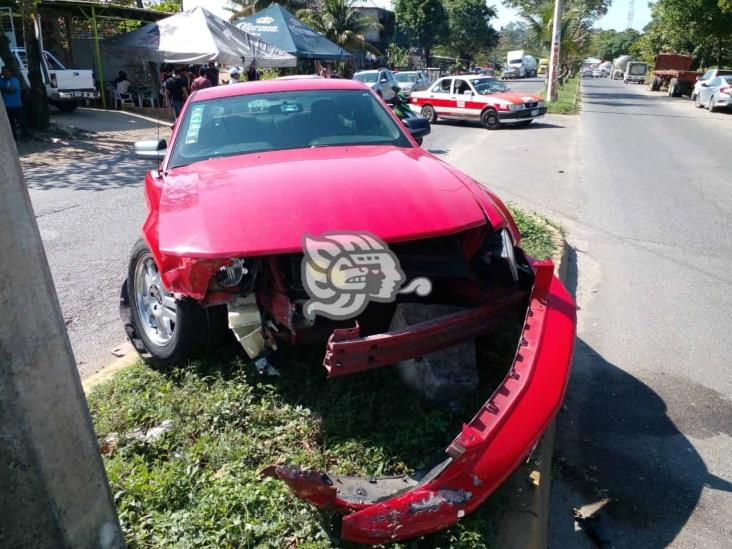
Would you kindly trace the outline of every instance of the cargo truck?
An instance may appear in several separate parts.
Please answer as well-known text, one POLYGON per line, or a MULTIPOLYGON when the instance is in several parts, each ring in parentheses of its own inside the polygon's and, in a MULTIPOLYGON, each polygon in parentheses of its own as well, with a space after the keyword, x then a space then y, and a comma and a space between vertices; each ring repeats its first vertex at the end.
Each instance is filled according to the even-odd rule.
POLYGON ((660 54, 656 57, 654 69, 651 75, 651 82, 650 87, 651 91, 661 91, 665 89, 669 97, 679 97, 683 95, 691 96, 697 79, 704 73, 700 71, 689 70, 693 61, 691 55, 681 54, 671 54, 665 53, 660 54))

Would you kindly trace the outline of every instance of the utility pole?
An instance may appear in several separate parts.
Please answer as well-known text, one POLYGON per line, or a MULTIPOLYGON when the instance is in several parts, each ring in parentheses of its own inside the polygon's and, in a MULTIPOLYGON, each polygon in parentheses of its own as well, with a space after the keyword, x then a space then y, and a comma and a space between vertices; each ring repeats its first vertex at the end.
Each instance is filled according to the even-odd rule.
POLYGON ((552 39, 549 68, 548 75, 546 101, 551 102, 557 100, 558 72, 559 66, 562 18, 562 7, 561 0, 555 0, 552 35, 552 39))
POLYGON ((48 264, 4 108, 0 107, 0 258, 0 418, 0 547, 58 548, 62 547, 115 549, 125 547, 73 354, 65 328, 48 264))

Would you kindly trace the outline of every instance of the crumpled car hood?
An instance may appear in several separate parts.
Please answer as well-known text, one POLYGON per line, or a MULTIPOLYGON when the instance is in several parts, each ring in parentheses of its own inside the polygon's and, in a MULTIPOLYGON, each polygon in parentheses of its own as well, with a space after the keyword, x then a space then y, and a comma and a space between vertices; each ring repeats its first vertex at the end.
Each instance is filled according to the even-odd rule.
POLYGON ((440 160, 418 149, 378 146, 355 146, 269 152, 214 159, 167 171, 160 201, 158 226, 160 250, 165 254, 193 257, 210 258, 297 252, 301 250, 301 240, 304 234, 318 235, 326 232, 369 231, 389 242, 449 234, 485 224, 487 214, 476 196, 476 191, 455 176, 440 160))

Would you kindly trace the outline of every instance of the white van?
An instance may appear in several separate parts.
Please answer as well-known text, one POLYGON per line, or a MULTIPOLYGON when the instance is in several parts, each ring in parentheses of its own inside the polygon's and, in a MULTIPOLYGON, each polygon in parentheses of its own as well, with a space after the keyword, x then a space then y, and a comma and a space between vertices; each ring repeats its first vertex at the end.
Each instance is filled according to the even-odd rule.
MULTIPOLYGON (((49 51, 44 51, 41 66, 45 85, 50 104, 54 105, 64 112, 70 112, 76 109, 78 102, 90 99, 96 99, 100 96, 94 85, 93 71, 89 70, 68 69, 54 56, 49 51)), ((25 48, 12 48, 11 50, 17 60, 24 78, 28 85, 25 48)), ((0 68, 5 65, 0 58, 0 68)))

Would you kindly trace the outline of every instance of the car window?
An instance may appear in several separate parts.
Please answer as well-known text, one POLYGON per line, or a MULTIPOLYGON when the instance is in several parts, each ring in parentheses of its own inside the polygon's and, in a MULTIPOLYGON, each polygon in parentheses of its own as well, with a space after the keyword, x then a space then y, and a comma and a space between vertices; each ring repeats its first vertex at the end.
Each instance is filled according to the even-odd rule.
POLYGON ((709 70, 711 71, 707 71, 701 78, 701 80, 708 80, 712 77, 713 73, 713 71, 709 70))
POLYGON ((483 95, 487 95, 492 93, 505 92, 509 91, 509 87, 501 81, 495 78, 487 77, 480 78, 475 78, 470 80, 477 93, 483 95))
POLYGON ((470 84, 469 86, 468 82, 462 79, 454 79, 453 90, 453 94, 458 95, 462 95, 466 91, 471 91, 470 84))
POLYGON ((378 72, 368 72, 366 73, 358 73, 353 76, 353 79, 366 83, 373 83, 377 82, 378 78, 378 72))
POLYGON ((430 92, 437 93, 444 93, 448 94, 451 92, 451 88, 452 78, 444 78, 439 81, 434 85, 430 92))
POLYGON ((723 78, 724 82, 722 82, 722 84, 726 83, 727 84, 732 84, 732 75, 728 75, 730 76, 724 76, 723 78))
POLYGON ((49 70, 66 70, 64 66, 54 56, 48 52, 44 52, 44 56, 46 60, 49 70))
POLYGON ((385 145, 408 147, 412 145, 398 125, 377 99, 369 91, 353 90, 309 90, 307 91, 248 94, 194 102, 187 107, 173 146, 170 163, 172 168, 212 158, 267 151, 328 146, 385 145))
POLYGON ((406 73, 398 73, 394 76, 398 82, 416 82, 417 78, 417 76, 413 73, 408 73, 404 72, 406 73))
POLYGON ((721 84, 721 78, 717 77, 716 77, 712 79, 711 80, 708 84, 713 87, 721 84))

